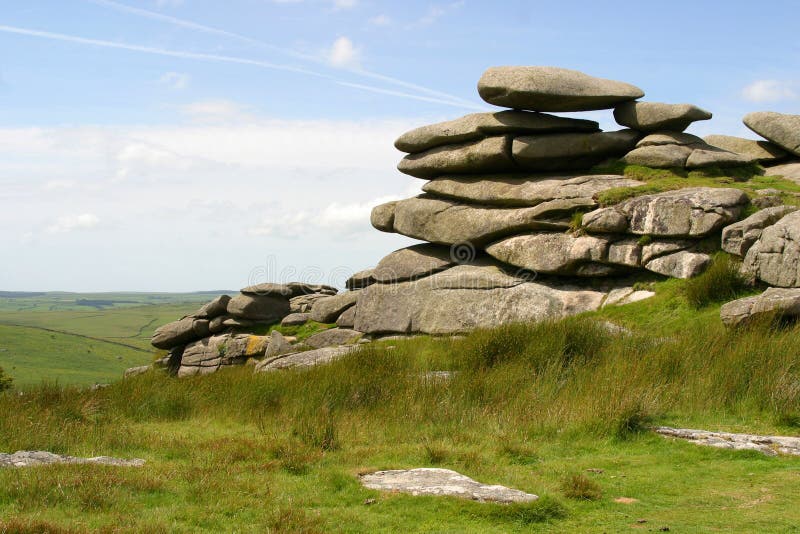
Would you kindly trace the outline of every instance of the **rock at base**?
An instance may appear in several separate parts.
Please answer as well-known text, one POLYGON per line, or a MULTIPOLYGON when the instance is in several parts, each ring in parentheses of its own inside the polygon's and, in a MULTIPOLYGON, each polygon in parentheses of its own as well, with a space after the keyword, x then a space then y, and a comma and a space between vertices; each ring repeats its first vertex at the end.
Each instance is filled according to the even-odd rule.
POLYGON ((349 291, 336 295, 316 300, 313 305, 310 314, 310 320, 321 323, 332 323, 346 310, 356 304, 360 291, 355 291, 349 291))
POLYGON ((145 460, 139 459, 135 459, 127 460, 104 456, 88 458, 82 458, 56 454, 44 451, 18 451, 12 454, 0 453, 0 468, 5 467, 27 467, 57 464, 94 464, 127 467, 141 467, 145 465, 145 460))
POLYGON ((357 331, 343 328, 335 328, 316 333, 305 340, 306 345, 315 349, 340 345, 348 345, 356 342, 361 338, 362 333, 357 331))
POLYGON ((299 352, 276 357, 277 358, 266 359, 255 366, 255 373, 268 372, 299 367, 310 367, 329 363, 338 359, 356 349, 356 345, 346 345, 348 346, 327 347, 303 352, 299 352))
POLYGON ((718 148, 743 155, 762 163, 766 163, 778 161, 789 157, 788 153, 779 147, 767 141, 759 141, 732 136, 724 135, 710 135, 703 138, 705 142, 718 148))
POLYGON ((488 485, 480 483, 468 477, 451 470, 436 468, 417 468, 419 469, 380 471, 360 476, 362 485, 369 489, 390 492, 397 492, 410 494, 414 496, 424 495, 456 497, 481 502, 514 503, 531 502, 539 498, 535 495, 498 485, 488 485))
POLYGON ((764 229, 759 238, 749 249, 743 262, 742 269, 744 273, 761 280, 772 286, 783 287, 800 287, 800 211, 794 211, 781 219, 775 224, 764 229))
POLYGON ((755 450, 770 456, 781 454, 800 456, 800 438, 796 437, 768 436, 745 434, 738 434, 723 432, 714 432, 692 429, 679 429, 667 427, 656 427, 655 432, 664 436, 686 440, 699 445, 709 446, 719 448, 738 450, 755 450))
POLYGON ((744 257, 750 248, 761 236, 763 229, 777 222, 788 214, 799 209, 794 206, 776 206, 761 210, 750 216, 723 229, 722 238, 722 250, 738 256, 744 257))
POLYGON ((795 318, 800 317, 800 289, 796 288, 789 289, 783 288, 770 288, 760 295, 740 299, 724 304, 720 311, 721 320, 727 327, 735 327, 765 316, 785 318, 795 318))
POLYGON ((310 319, 310 313, 291 313, 284 318, 281 322, 281 326, 301 326, 307 323, 310 319))

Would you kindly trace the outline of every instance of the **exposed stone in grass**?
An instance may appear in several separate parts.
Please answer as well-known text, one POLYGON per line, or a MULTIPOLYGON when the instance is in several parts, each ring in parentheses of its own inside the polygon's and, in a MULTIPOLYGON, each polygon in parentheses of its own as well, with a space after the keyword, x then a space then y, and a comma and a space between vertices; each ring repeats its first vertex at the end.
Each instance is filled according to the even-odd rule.
POLYGON ((125 467, 141 467, 145 465, 145 460, 139 459, 132 459, 128 460, 104 456, 88 458, 83 458, 56 454, 45 451, 18 451, 12 454, 0 453, 0 468, 7 467, 28 467, 58 464, 90 464, 105 465, 125 467))
POLYGON ((536 500, 538 496, 498 485, 486 485, 454 471, 446 469, 432 468, 416 468, 418 469, 381 471, 360 476, 362 485, 369 489, 390 492, 406 493, 415 496, 425 495, 454 497, 482 502, 512 503, 529 502, 536 500))
POLYGON ((800 456, 800 437, 769 436, 749 434, 741 434, 691 429, 683 429, 667 427, 656 427, 655 432, 664 436, 686 440, 701 445, 734 450, 755 450, 771 456, 780 454, 800 456))

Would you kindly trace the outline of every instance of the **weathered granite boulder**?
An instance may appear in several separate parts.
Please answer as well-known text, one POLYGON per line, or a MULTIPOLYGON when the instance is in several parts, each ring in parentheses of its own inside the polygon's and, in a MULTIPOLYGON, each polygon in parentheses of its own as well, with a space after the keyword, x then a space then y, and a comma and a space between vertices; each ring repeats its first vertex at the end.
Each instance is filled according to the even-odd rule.
POLYGON ((688 157, 686 163, 686 168, 693 169, 701 169, 709 167, 733 167, 746 165, 753 162, 752 158, 748 156, 731 152, 708 145, 700 147, 696 147, 688 157))
POLYGON ((564 230, 568 228, 571 214, 578 210, 594 206, 594 200, 588 206, 585 200, 577 199, 554 200, 525 208, 505 208, 463 204, 453 201, 422 196, 398 202, 395 220, 395 231, 406 236, 434 243, 450 245, 461 243, 470 243, 474 246, 478 247, 503 236, 529 230, 564 230))
POLYGON ((617 175, 554 175, 500 175, 478 176, 441 176, 423 185, 423 191, 436 196, 470 203, 511 207, 533 206, 553 200, 578 198, 590 200, 596 195, 604 191, 615 188, 640 186, 645 183, 617 175))
POLYGON ((295 350, 291 343, 279 332, 277 330, 273 330, 270 334, 269 340, 266 348, 264 352, 264 358, 267 359, 294 352, 295 350))
POLYGON ((149 372, 153 369, 153 365, 145 365, 143 366, 139 366, 126 369, 123 374, 123 378, 129 378, 140 375, 145 374, 149 372))
MULTIPOLYGON (((356 273, 347 280, 345 287, 349 290, 362 289, 376 282, 373 276, 374 269, 366 269, 356 273)), ((392 227, 390 231, 393 231, 393 220, 392 223, 392 227)))
POLYGON ((511 149, 512 137, 500 136, 460 144, 440 146, 421 152, 408 155, 402 159, 397 168, 403 173, 420 178, 430 178, 444 174, 481 174, 499 172, 511 172, 516 171, 517 167, 511 155, 511 149))
POLYGON ((490 104, 517 109, 550 112, 562 112, 610 109, 619 103, 643 97, 644 93, 641 89, 626 83, 593 77, 577 71, 561 68, 541 66, 505 66, 489 68, 482 76, 478 84, 478 91, 481 97, 490 104))
POLYGON ((759 141, 732 136, 724 135, 710 135, 703 138, 706 143, 721 149, 740 154, 756 161, 763 163, 770 163, 782 160, 788 158, 789 154, 785 151, 772 143, 765 141, 759 141))
POLYGON ((361 475, 361 482, 365 488, 394 493, 398 492, 410 494, 414 496, 423 495, 443 496, 454 497, 481 502, 516 503, 530 502, 536 500, 538 496, 498 485, 486 485, 451 470, 435 468, 417 468, 419 469, 383 471, 361 475))
POLYGON ((228 304, 231 299, 231 297, 227 295, 221 295, 199 309, 194 315, 196 317, 200 319, 212 319, 218 316, 226 314, 228 304))
POLYGON ((363 290, 359 299, 355 330, 371 334, 403 334, 412 333, 445 334, 463 333, 478 328, 486 328, 515 322, 534 321, 557 318, 599 308, 607 294, 603 290, 582 288, 557 282, 534 282, 527 272, 506 273, 517 278, 519 283, 508 287, 509 281, 503 278, 498 288, 474 290, 477 284, 486 285, 496 274, 495 269, 502 266, 476 266, 471 270, 463 269, 459 277, 452 277, 447 270, 416 281, 393 284, 375 284, 363 290))
POLYGON ((712 432, 704 430, 690 429, 681 429, 666 427, 658 427, 653 430, 664 437, 682 439, 703 446, 707 446, 724 449, 739 450, 754 450, 769 456, 780 454, 800 456, 800 437, 741 434, 722 432, 712 432))
POLYGON ((691 104, 671 104, 651 102, 626 102, 614 108, 614 116, 617 124, 645 132, 653 132, 661 130, 667 130, 681 132, 687 128, 692 122, 711 119, 711 113, 691 104))
POLYGON ((743 262, 742 269, 744 273, 757 278, 772 286, 783 287, 800 287, 800 211, 795 211, 782 218, 775 224, 764 229, 759 238, 749 249, 743 262))
POLYGON ((800 156, 800 115, 791 115, 772 112, 755 112, 745 116, 743 120, 744 124, 754 132, 796 156, 800 156))
POLYGON ((318 300, 332 296, 331 294, 321 293, 313 293, 315 294, 303 295, 293 297, 290 301, 290 313, 310 313, 314 303, 318 300))
POLYGON ((662 144, 660 145, 646 145, 635 149, 625 155, 622 159, 625 163, 632 165, 637 165, 655 168, 685 168, 687 160, 694 150, 689 146, 673 144, 662 144))
POLYGON ((310 319, 310 313, 289 313, 281 322, 281 326, 300 326, 306 324, 310 319))
POLYGON ((685 279, 692 278, 702 273, 708 266, 711 262, 711 258, 708 254, 697 252, 693 252, 684 250, 652 259, 645 264, 645 268, 653 272, 674 278, 685 279))
POLYGON ((788 214, 799 209, 795 206, 777 206, 764 209, 759 211, 747 218, 724 228, 722 235, 722 250, 738 256, 744 257, 749 249, 761 236, 763 229, 777 222, 788 214))
POLYGON ((521 134, 586 131, 585 132, 599 131, 598 122, 522 111, 502 111, 493 113, 480 113, 470 114, 455 120, 424 126, 405 133, 396 140, 395 146, 398 150, 409 153, 415 153, 439 146, 478 140, 484 137, 515 133, 521 134))
POLYGON ((637 143, 636 147, 639 148, 647 146, 676 145, 688 145, 703 144, 703 140, 699 137, 694 135, 681 132, 665 131, 660 131, 648 135, 644 137, 637 143))
POLYGON ((250 296, 264 296, 285 297, 290 299, 299 296, 317 294, 333 295, 337 293, 337 289, 331 286, 298 282, 292 282, 287 284, 271 283, 263 283, 246 287, 240 290, 242 294, 250 296))
POLYGON ((288 296, 275 294, 275 295, 268 294, 264 295, 258 294, 241 294, 232 298, 228 304, 228 314, 234 317, 242 319, 267 323, 272 322, 278 322, 290 313, 290 304, 288 296))
POLYGON ((354 328, 357 309, 357 306, 352 306, 343 312, 336 320, 336 324, 338 328, 344 329, 348 329, 352 330, 354 328))
POLYGON ((304 343, 311 348, 316 349, 327 347, 353 344, 359 340, 363 334, 354 330, 339 328, 332 328, 313 335, 306 339, 304 343))
POLYGON ((151 339, 151 343, 154 347, 167 350, 190 342, 199 339, 194 329, 194 324, 197 319, 190 317, 185 317, 183 319, 169 323, 158 328, 154 333, 151 339))
POLYGON ((608 158, 621 156, 634 148, 641 134, 633 130, 621 130, 616 132, 573 133, 516 137, 513 141, 512 149, 513 159, 520 169, 532 171, 552 171, 586 169, 608 158))
POLYGON ((312 350, 282 355, 272 358, 267 358, 257 364, 255 368, 256 373, 277 371, 283 369, 311 367, 326 364, 336 360, 357 349, 357 345, 349 345, 345 346, 328 347, 312 350))
POLYGON ((310 314, 311 320, 322 323, 332 323, 347 309, 355 305, 358 297, 359 291, 349 291, 336 295, 316 300, 313 305, 310 314))
POLYGON ((780 176, 786 179, 794 182, 800 184, 800 162, 795 163, 789 163, 768 167, 767 166, 765 174, 769 176, 780 176))
POLYGON ((181 365, 178 371, 178 377, 182 377, 200 374, 209 374, 215 372, 222 366, 242 365, 248 358, 259 358, 263 356, 269 343, 269 338, 265 336, 258 336, 243 334, 234 335, 230 334, 224 334, 214 336, 197 341, 186 346, 181 361, 181 365))
POLYGON ((724 304, 720 311, 720 318, 727 327, 735 327, 765 316, 774 317, 795 318, 800 317, 800 288, 770 288, 760 295, 740 299, 724 304))
POLYGON ((374 269, 372 275, 375 281, 379 283, 393 283, 417 279, 446 269, 454 265, 455 261, 449 248, 432 244, 419 244, 397 250, 384 257, 374 269))
POLYGON ((395 209, 397 202, 395 201, 391 201, 379 205, 373 208, 371 212, 370 221, 373 227, 381 231, 388 232, 392 232, 394 225, 395 209))
POLYGON ((584 216, 582 226, 589 233, 622 232, 622 216, 628 222, 624 233, 666 237, 703 237, 738 219, 749 200, 746 194, 739 190, 730 188, 719 188, 700 187, 682 189, 632 198, 613 207, 601 208, 584 216), (614 221, 613 226, 606 221, 614 221))
POLYGON ((539 273, 545 274, 576 275, 584 272, 580 267, 590 263, 601 263, 607 259, 610 239, 591 236, 575 236, 564 233, 537 233, 535 234, 518 235, 496 242, 486 248, 487 253, 500 261, 539 273))
POLYGON ((46 451, 18 451, 12 454, 0 453, 0 468, 17 468, 58 464, 87 464, 106 465, 120 467, 141 467, 145 465, 145 460, 141 459, 122 459, 104 456, 88 458, 83 458, 56 454, 46 451))

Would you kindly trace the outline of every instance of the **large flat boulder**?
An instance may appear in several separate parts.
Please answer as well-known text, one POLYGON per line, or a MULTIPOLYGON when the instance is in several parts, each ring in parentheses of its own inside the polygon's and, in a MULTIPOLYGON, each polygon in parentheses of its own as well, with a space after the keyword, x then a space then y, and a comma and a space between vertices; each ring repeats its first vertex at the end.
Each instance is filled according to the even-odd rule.
POLYGON ((451 267, 455 264, 455 260, 452 256, 451 251, 448 247, 427 243, 423 243, 397 250, 384 257, 375 268, 371 274, 377 283, 393 283, 417 279, 424 277, 451 267))
POLYGON ((314 350, 281 355, 273 358, 267 358, 257 364, 255 368, 256 373, 277 371, 284 369, 313 367, 319 365, 330 363, 357 349, 356 345, 349 345, 345 346, 327 347, 314 350))
POLYGON ((703 273, 711 262, 711 258, 708 254, 685 250, 661 256, 646 262, 644 266, 647 270, 673 278, 686 279, 695 277, 703 273))
POLYGON ((376 206, 371 210, 370 221, 372 226, 379 231, 388 232, 393 232, 395 212, 397 201, 390 201, 376 206))
MULTIPOLYGON (((376 282, 373 275, 374 271, 374 268, 369 268, 358 272, 352 275, 346 282, 345 287, 349 290, 361 289, 370 285, 376 282)), ((393 231, 393 220, 392 225, 391 231, 393 231)))
POLYGON ((790 213, 797 210, 797 206, 777 206, 761 210, 750 216, 723 229, 721 245, 723 250, 737 256, 744 257, 749 249, 761 236, 763 229, 774 224, 790 213))
POLYGON ((461 204, 453 201, 424 197, 418 197, 397 202, 394 231, 407 236, 434 243, 449 245, 467 243, 476 248, 503 236, 529 230, 566 229, 569 224, 569 215, 587 205, 579 199, 556 200, 525 208, 504 208, 461 204))
POLYGON ((687 128, 695 121, 707 120, 712 118, 712 113, 690 104, 671 104, 652 102, 626 102, 617 106, 614 110, 614 116, 617 124, 645 132, 653 132, 661 130, 667 130, 681 132, 687 128))
POLYGON ((749 201, 745 193, 737 189, 723 188, 698 187, 682 189, 632 198, 613 207, 603 208, 587 214, 583 219, 583 229, 591 233, 603 233, 608 232, 667 237, 704 237, 728 224, 737 220, 749 201))
POLYGON ((494 243, 487 247, 486 252, 497 260, 542 274, 574 275, 583 272, 579 269, 586 264, 603 262, 607 259, 610 239, 601 237, 587 236, 575 236, 564 233, 538 233, 534 234, 518 235, 494 243))
POLYGON ((641 139, 636 146, 638 148, 648 146, 673 145, 690 145, 701 144, 704 142, 700 137, 682 132, 664 131, 651 133, 641 139))
POLYGON ((800 317, 800 288, 789 289, 785 288, 769 288, 763 293, 759 295, 736 300, 723 305, 720 311, 721 320, 727 327, 734 327, 748 323, 761 317, 778 317, 795 318, 800 317))
MULTIPOLYGON (((394 284, 376 284, 364 289, 359 299, 355 329, 369 334, 406 334, 411 333, 444 334, 464 333, 479 328, 489 328, 508 323, 546 320, 598 309, 606 296, 605 291, 581 288, 561 283, 530 281, 527 273, 507 274, 518 279, 514 286, 475 290, 475 286, 485 285, 478 265, 474 271, 454 276, 445 271, 417 281, 394 284)), ((498 276, 490 267, 485 267, 488 276, 498 276)), ((507 278, 497 285, 507 286, 510 282, 507 278)))
POLYGON ((218 316, 223 315, 227 312, 227 306, 231 298, 229 295, 221 295, 216 298, 199 309, 193 316, 200 319, 212 319, 218 316))
POLYGON ((319 299, 314 302, 310 314, 310 319, 320 323, 332 323, 347 309, 355 305, 358 297, 359 290, 344 292, 340 294, 319 299))
POLYGON ((304 343, 311 348, 316 349, 334 346, 349 345, 354 343, 360 339, 363 334, 355 330, 343 328, 332 328, 313 335, 306 339, 304 343))
POLYGON ((702 138, 708 144, 724 150, 740 154, 756 161, 763 163, 769 163, 779 161, 788 158, 788 153, 776 145, 766 141, 758 141, 734 136, 722 135, 710 135, 702 138))
POLYGON ((616 132, 572 133, 515 137, 513 141, 512 150, 514 160, 520 169, 532 171, 552 171, 586 169, 610 157, 621 156, 633 149, 642 135, 632 130, 621 130, 616 132))
POLYGON ((419 178, 430 178, 444 174, 482 174, 500 172, 515 172, 517 168, 510 150, 512 138, 507 136, 497 136, 459 144, 441 146, 405 156, 400 162, 397 167, 400 172, 419 178))
POLYGON ((419 469, 380 471, 360 476, 362 485, 369 489, 395 493, 406 493, 414 496, 425 495, 454 497, 482 502, 515 503, 531 502, 539 498, 535 495, 498 485, 486 485, 451 470, 435 468, 417 468, 419 469))
POLYGON ((141 467, 145 465, 145 460, 141 459, 123 459, 105 456, 86 458, 55 454, 47 451, 40 451, 18 451, 12 454, 0 453, 0 468, 17 468, 59 464, 84 464, 105 465, 119 467, 141 467))
POLYGON ((770 112, 754 112, 745 116, 743 120, 744 124, 754 132, 782 148, 795 156, 800 156, 800 115, 793 115, 770 112))
POLYGON ((633 100, 644 96, 644 92, 637 87, 626 83, 594 77, 578 71, 554 67, 540 66, 505 66, 489 68, 482 76, 478 84, 478 91, 481 97, 490 104, 517 109, 550 112, 564 112, 609 109, 622 102, 633 100))
POLYGON ((194 323, 199 320, 192 317, 186 317, 178 321, 171 322, 156 329, 151 339, 151 343, 155 348, 167 350, 179 346, 184 345, 199 338, 194 327, 194 323))
POLYGON ((747 165, 757 160, 753 157, 725 150, 710 145, 698 138, 694 140, 687 134, 673 134, 662 132, 647 137, 638 143, 636 148, 625 155, 622 159, 625 163, 656 168, 675 168, 700 169, 710 167, 731 167, 747 165), (676 142, 669 142, 672 138, 676 142))
POLYGON ((661 144, 659 145, 647 145, 636 148, 625 155, 621 160, 628 164, 644 166, 654 168, 685 168, 688 159, 694 150, 688 146, 675 144, 661 144))
POLYGON ((613 188, 641 186, 645 183, 617 175, 573 175, 560 176, 544 175, 511 176, 505 175, 471 176, 441 176, 425 184, 422 190, 432 195, 478 204, 504 206, 533 206, 556 199, 571 199, 576 198, 589 199, 602 192, 613 188))
POLYGON ((772 286, 783 287, 800 287, 800 211, 795 211, 782 218, 775 224, 764 229, 759 238, 749 249, 743 262, 742 268, 744 272, 763 281, 772 286))
POLYGON ((424 126, 405 133, 395 141, 395 146, 398 150, 409 153, 415 153, 439 146, 478 140, 484 137, 515 133, 522 135, 534 133, 573 132, 583 131, 590 132, 599 130, 597 122, 586 120, 561 117, 545 114, 511 110, 498 112, 470 114, 455 120, 424 126))
POLYGON ((800 184, 800 162, 788 163, 767 167, 765 170, 765 174, 769 176, 780 176, 786 179, 794 182, 800 184))
POLYGON ((278 322, 290 313, 290 302, 288 297, 277 294, 269 294, 265 295, 255 294, 241 294, 232 298, 228 304, 228 314, 234 317, 253 321, 266 322, 278 322))

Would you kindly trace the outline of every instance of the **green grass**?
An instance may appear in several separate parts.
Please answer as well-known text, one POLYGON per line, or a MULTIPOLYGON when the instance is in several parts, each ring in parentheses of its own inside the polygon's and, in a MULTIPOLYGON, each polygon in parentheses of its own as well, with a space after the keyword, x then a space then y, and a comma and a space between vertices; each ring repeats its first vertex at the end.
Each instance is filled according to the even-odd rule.
POLYGON ((87 385, 115 381, 129 367, 148 364, 152 361, 154 352, 149 339, 157 327, 193 312, 214 296, 206 293, 178 294, 156 294, 124 293, 95 294, 46 293, 33 296, 28 294, 0 298, 0 366, 21 386, 29 386, 44 381, 57 381, 63 384, 87 385), (94 307, 77 305, 78 301, 111 302, 109 306, 94 307))
POLYGON ((685 281, 654 282, 655 298, 558 322, 477 331, 460 340, 425 338, 374 343, 328 366, 254 376, 248 367, 225 370, 214 375, 178 380, 153 372, 96 391, 50 386, 0 396, 0 450, 43 449, 83 456, 141 457, 149 461, 142 470, 72 466, 0 471, 0 530, 38 528, 146 532, 168 531, 307 532, 529 532, 619 532, 634 527, 689 532, 719 531, 790 532, 800 521, 797 492, 800 458, 773 457, 701 447, 652 435, 646 427, 652 424, 783 434, 798 433, 800 361, 797 345, 800 326, 759 326, 727 332, 718 320, 719 304, 712 301, 696 310, 688 302, 685 281), (356 475, 373 470, 424 466, 449 467, 481 481, 510 486, 545 497, 534 505, 506 506, 429 497, 383 494, 360 487, 356 475), (630 329, 629 335, 610 334, 599 322, 608 320, 630 329), (423 373, 436 370, 454 371, 451 380, 425 380, 423 373), (630 505, 616 502, 619 497, 635 499, 630 505))
POLYGON ((620 174, 646 183, 642 186, 613 188, 598 194, 597 201, 604 206, 614 205, 633 197, 691 187, 729 187, 743 190, 752 197, 757 195, 758 190, 769 188, 779 190, 785 204, 800 205, 800 184, 775 176, 762 176, 763 170, 756 166, 749 166, 725 169, 710 169, 691 171, 683 169, 656 169, 635 165, 629 165, 616 161, 594 167, 591 172, 603 174, 620 174))

